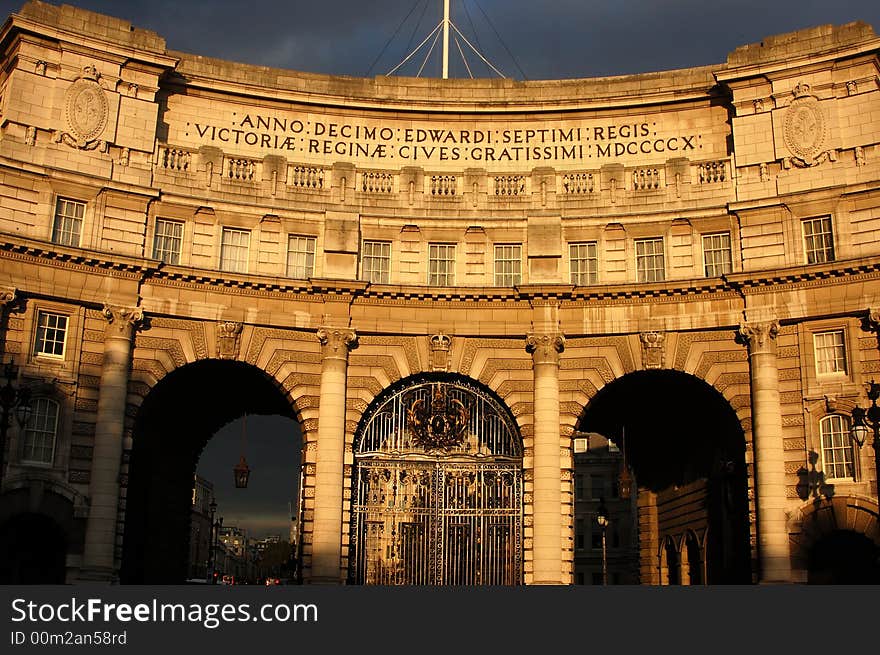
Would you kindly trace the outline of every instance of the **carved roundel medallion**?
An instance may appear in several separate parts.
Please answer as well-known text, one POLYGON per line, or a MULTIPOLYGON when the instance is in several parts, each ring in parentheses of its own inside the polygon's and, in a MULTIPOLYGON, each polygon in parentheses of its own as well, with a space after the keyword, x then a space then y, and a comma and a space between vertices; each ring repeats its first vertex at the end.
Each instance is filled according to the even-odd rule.
POLYGON ((816 98, 805 95, 795 98, 789 107, 784 120, 784 138, 786 146, 793 155, 807 163, 813 163, 822 152, 826 138, 827 124, 824 114, 816 98))
POLYGON ((108 103, 104 91, 96 80, 86 77, 82 77, 73 83, 65 95, 65 110, 67 122, 70 133, 77 141, 80 147, 94 140, 104 132, 108 118, 108 103))

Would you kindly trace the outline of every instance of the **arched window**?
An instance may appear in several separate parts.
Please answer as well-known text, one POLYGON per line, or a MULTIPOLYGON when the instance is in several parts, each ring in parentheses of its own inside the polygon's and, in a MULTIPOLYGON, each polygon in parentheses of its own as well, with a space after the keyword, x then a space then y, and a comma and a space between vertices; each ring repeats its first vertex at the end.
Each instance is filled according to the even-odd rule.
POLYGON ((25 428, 21 458, 24 463, 53 464, 59 412, 59 406, 57 402, 47 398, 34 398, 32 402, 32 414, 25 428))
POLYGON ((842 415, 835 414, 823 417, 820 422, 821 449, 823 470, 826 479, 855 478, 853 448, 849 433, 849 421, 842 415))

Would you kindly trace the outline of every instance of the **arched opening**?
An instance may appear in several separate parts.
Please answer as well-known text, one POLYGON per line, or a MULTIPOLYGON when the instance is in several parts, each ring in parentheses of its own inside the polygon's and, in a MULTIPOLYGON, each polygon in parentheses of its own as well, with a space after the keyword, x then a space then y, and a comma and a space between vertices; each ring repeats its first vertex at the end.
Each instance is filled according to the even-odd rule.
POLYGON ((699 585, 703 583, 702 569, 703 565, 700 545, 695 535, 691 531, 686 535, 685 548, 685 553, 688 575, 688 584, 693 585, 699 585))
MULTIPOLYGON (((586 407, 576 433, 575 452, 575 519, 593 516, 601 493, 605 496, 611 523, 622 526, 620 547, 608 549, 609 578, 634 583, 657 584, 661 582, 655 556, 666 538, 685 544, 687 533, 706 535, 703 549, 705 584, 751 583, 745 437, 735 413, 720 393, 696 377, 681 372, 656 370, 631 373, 602 388, 586 407)), ((595 553, 575 551, 575 569, 588 578, 597 565, 595 553)))
POLYGON ((32 513, 24 513, 12 517, 0 526, 0 584, 65 584, 67 542, 63 529, 55 520, 42 514, 32 513))
POLYGON ((410 377, 380 395, 366 411, 355 437, 355 469, 351 534, 350 581, 359 584, 405 585, 514 585, 522 582, 522 441, 512 415, 492 392, 478 383, 456 376, 436 374, 410 377))
POLYGON ((838 529, 831 531, 815 542, 809 552, 807 584, 880 584, 880 547, 865 535, 855 531, 838 529))
MULTIPOLYGON (((228 553, 235 545, 243 558, 245 541, 229 546, 220 543, 220 534, 194 505, 198 487, 196 473, 201 455, 214 449, 205 445, 224 428, 235 433, 239 424, 228 425, 246 414, 252 426, 257 415, 287 418, 287 432, 277 435, 279 439, 300 440, 296 456, 289 463, 293 486, 298 484, 298 472, 301 456, 301 439, 293 410, 287 397, 270 377, 255 367, 239 362, 206 359, 175 370, 159 382, 144 400, 135 421, 127 492, 121 582, 131 584, 178 584, 208 568, 202 569, 200 562, 191 562, 195 551, 200 561, 207 549, 213 549, 211 567, 222 574, 228 553), (206 547, 193 544, 192 539, 208 540, 206 547), (194 518, 197 514, 202 517, 198 526, 194 518)), ((218 487, 231 485, 238 456, 235 452, 216 473, 218 487)), ((253 499, 253 488, 236 491, 242 495, 253 499)), ((258 498, 250 508, 257 513, 261 502, 258 498)), ((282 497, 277 501, 286 505, 290 497, 282 497)), ((239 442, 232 439, 233 451, 239 442)))

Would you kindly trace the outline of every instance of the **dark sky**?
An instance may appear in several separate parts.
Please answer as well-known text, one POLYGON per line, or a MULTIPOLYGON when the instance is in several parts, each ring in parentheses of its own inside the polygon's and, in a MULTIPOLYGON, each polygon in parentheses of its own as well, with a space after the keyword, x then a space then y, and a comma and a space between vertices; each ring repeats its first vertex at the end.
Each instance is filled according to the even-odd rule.
MULTIPOLYGON (((880 30, 880 0, 569 0, 452 0, 452 19, 468 40, 479 46, 490 61, 508 77, 536 80, 625 74, 721 63, 736 46, 757 42, 767 36, 827 23, 840 24, 860 19, 880 30)), ((442 0, 332 0, 328 2, 301 1, 239 0, 79 0, 70 4, 127 19, 135 26, 157 31, 172 49, 236 61, 313 72, 358 76, 387 74, 438 24, 442 13, 442 0)), ((427 50, 427 46, 400 73, 415 76, 427 50)), ((440 76, 439 56, 431 56, 422 76, 440 76)), ((5 16, 20 7, 24 0, 0 0, 0 13, 5 16)), ((468 59, 477 78, 491 75, 471 54, 468 59)), ((457 55, 451 58, 452 76, 468 76, 457 55)))
POLYGON ((242 430, 243 419, 236 420, 221 429, 207 444, 200 459, 197 472, 213 483, 218 508, 217 513, 224 518, 224 525, 246 528, 252 536, 261 537, 278 533, 286 540, 289 533, 288 502, 296 503, 299 484, 301 443, 300 431, 295 421, 278 416, 263 416, 249 415, 246 420, 246 431, 242 430), (233 468, 238 462, 243 449, 251 474, 247 489, 237 489, 234 485, 233 468))

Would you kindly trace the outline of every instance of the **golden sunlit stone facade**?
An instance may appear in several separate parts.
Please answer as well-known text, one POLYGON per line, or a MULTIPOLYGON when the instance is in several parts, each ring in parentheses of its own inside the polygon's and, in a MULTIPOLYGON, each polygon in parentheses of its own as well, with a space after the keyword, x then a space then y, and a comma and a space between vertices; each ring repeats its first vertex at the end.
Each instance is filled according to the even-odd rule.
MULTIPOLYGON (((872 450, 822 444, 865 400, 864 386, 880 369, 877 336, 880 296, 880 41, 864 23, 810 29, 739 48, 718 65, 621 77, 536 82, 336 77, 237 64, 168 50, 162 37, 120 20, 70 7, 29 1, 5 23, 0 90, 0 282, 3 302, 2 351, 57 422, 51 446, 13 425, 9 433, 0 520, 28 511, 51 516, 65 536, 64 570, 67 580, 116 580, 124 557, 128 477, 141 407, 167 375, 207 359, 241 363, 271 379, 301 426, 304 441, 301 512, 303 574, 307 582, 344 583, 353 564, 352 521, 358 425, 382 392, 419 373, 473 380, 510 410, 522 441, 517 580, 527 584, 571 584, 576 550, 573 438, 585 409, 602 388, 639 371, 674 371, 702 380, 731 406, 744 436, 753 581, 806 581, 811 544, 833 530, 849 530, 880 544, 872 450), (804 470, 834 481, 834 495, 800 485, 804 470)), ((650 494, 639 493, 641 582, 670 580, 650 494)))

